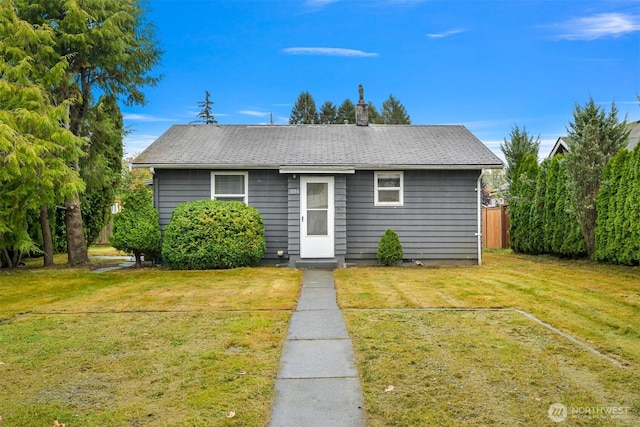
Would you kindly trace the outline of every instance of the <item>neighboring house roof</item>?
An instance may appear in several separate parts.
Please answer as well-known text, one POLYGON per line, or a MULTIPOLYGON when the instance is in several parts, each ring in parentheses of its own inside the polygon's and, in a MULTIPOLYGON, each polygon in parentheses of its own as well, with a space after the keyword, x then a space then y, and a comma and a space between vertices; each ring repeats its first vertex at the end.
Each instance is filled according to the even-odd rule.
POLYGON ((567 137, 559 137, 551 151, 548 157, 551 158, 555 156, 556 155, 564 154, 569 151, 569 145, 568 147, 567 137))
POLYGON ((638 122, 632 122, 627 125, 630 129, 629 139, 629 143, 627 147, 629 151, 633 150, 638 144, 640 140, 640 121, 636 121, 638 122))
POLYGON ((297 168, 378 169, 400 168, 407 169, 458 169, 503 168, 502 161, 463 126, 453 125, 373 125, 367 126, 345 125, 215 125, 173 125, 131 163, 137 167, 176 168, 277 168, 292 171, 297 168))
MULTIPOLYGON (((640 139, 640 121, 632 122, 627 124, 628 128, 630 129, 630 133, 628 137, 628 143, 627 148, 629 151, 633 150, 638 143, 640 139)), ((568 138, 564 136, 558 138, 548 157, 551 158, 555 156, 555 155, 564 154, 570 151, 568 143, 568 138)))

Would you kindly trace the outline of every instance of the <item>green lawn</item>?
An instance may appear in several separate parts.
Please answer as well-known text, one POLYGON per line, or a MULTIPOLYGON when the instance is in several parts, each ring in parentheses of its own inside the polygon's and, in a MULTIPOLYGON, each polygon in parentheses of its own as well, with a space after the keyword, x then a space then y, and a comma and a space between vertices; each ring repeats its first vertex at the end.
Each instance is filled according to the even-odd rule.
POLYGON ((297 299, 301 277, 299 272, 285 269, 263 268, 197 272, 169 271, 158 269, 123 270, 101 274, 90 273, 87 269, 28 269, 0 273, 0 376, 3 380, 0 392, 0 426, 48 426, 56 419, 67 426, 171 426, 264 425, 269 418, 275 377, 290 315, 297 299), (236 416, 228 418, 232 410, 236 416))
MULTIPOLYGON (((640 268, 604 266, 584 261, 561 261, 552 258, 520 256, 505 252, 487 253, 482 266, 441 268, 354 268, 335 271, 338 296, 354 346, 364 392, 367 422, 369 426, 460 425, 640 425, 640 268), (621 368, 512 309, 521 309, 625 365, 621 368), (564 424, 554 424, 546 414, 552 403, 560 403, 575 411, 564 424), (588 409, 622 408, 623 417, 584 414, 588 409)), ((268 421, 275 377, 291 313, 297 299, 302 274, 295 270, 267 268, 190 272, 149 268, 96 274, 82 268, 57 267, 52 269, 28 268, 0 274, 0 377, 4 380, 0 395, 0 425, 46 426, 57 420, 70 426, 198 426, 225 425, 262 426, 268 421)))
POLYGON ((354 268, 335 272, 339 304, 344 310, 363 385, 368 426, 403 425, 555 425, 547 416, 548 407, 556 402, 582 413, 570 414, 565 425, 638 425, 640 421, 640 269, 599 265, 584 261, 561 261, 552 258, 519 256, 507 252, 487 253, 483 266, 451 268, 354 268), (431 310, 435 308, 515 308, 523 310, 622 363, 625 367, 617 366, 513 310, 431 310), (584 408, 624 407, 625 416, 586 415, 584 408))

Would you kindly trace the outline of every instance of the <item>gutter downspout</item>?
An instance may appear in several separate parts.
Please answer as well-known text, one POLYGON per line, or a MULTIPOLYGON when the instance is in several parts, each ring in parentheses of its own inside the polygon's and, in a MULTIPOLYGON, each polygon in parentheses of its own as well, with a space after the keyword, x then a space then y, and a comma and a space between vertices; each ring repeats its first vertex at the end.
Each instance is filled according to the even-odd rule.
POLYGON ((476 235, 477 236, 478 252, 478 265, 482 265, 482 178, 484 174, 484 169, 482 169, 477 181, 477 227, 478 227, 476 235))

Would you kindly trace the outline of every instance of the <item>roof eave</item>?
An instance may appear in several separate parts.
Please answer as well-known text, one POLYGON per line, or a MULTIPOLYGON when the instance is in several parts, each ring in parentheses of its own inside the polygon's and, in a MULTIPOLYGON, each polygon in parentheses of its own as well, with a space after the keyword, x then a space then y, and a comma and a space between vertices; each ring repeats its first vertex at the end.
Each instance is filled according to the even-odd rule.
POLYGON ((504 167, 503 163, 456 164, 369 164, 347 165, 315 164, 317 165, 288 165, 284 164, 280 165, 268 164, 212 164, 186 163, 182 164, 172 163, 141 163, 131 163, 132 168, 176 169, 200 169, 223 170, 259 170, 270 169, 281 170, 284 174, 294 170, 299 173, 308 171, 310 173, 322 170, 327 171, 345 171, 341 173, 351 173, 350 170, 469 170, 492 169, 501 169, 504 167))

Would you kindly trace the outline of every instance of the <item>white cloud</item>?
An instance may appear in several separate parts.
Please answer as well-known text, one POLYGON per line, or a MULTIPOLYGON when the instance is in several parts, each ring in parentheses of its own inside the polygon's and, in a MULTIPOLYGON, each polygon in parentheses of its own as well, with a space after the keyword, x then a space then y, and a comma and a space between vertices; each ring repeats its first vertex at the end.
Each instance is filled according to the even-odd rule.
POLYGON ((158 135, 138 134, 132 133, 124 137, 123 144, 125 153, 125 157, 132 156, 136 156, 139 154, 158 138, 158 135))
POLYGON ((321 8, 336 2, 341 1, 339 0, 307 0, 306 4, 308 7, 317 8, 321 8))
POLYGON ((464 32, 466 30, 460 29, 454 29, 439 33, 431 33, 427 34, 427 37, 432 38, 443 38, 464 32))
POLYGON ((268 112, 264 112, 253 110, 242 110, 238 112, 240 114, 247 115, 255 117, 265 117, 269 116, 270 113, 268 112))
POLYGON ((585 40, 589 41, 604 38, 616 38, 632 32, 640 31, 640 15, 636 15, 617 13, 603 13, 590 16, 575 18, 567 22, 553 25, 559 32, 556 36, 561 39, 572 40, 585 40))
POLYGON ((378 53, 366 52, 359 50, 340 48, 318 47, 293 47, 289 48, 286 48, 282 50, 285 54, 300 55, 334 56, 349 57, 371 57, 378 56, 378 53))
POLYGON ((171 122, 176 120, 164 117, 159 117, 143 114, 127 113, 123 113, 123 119, 128 121, 141 122, 171 122))

